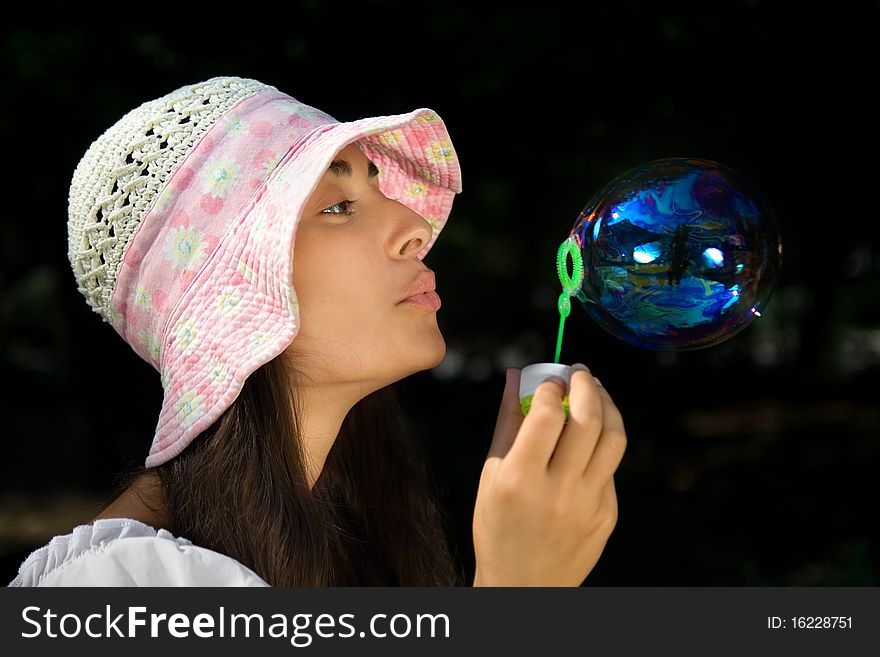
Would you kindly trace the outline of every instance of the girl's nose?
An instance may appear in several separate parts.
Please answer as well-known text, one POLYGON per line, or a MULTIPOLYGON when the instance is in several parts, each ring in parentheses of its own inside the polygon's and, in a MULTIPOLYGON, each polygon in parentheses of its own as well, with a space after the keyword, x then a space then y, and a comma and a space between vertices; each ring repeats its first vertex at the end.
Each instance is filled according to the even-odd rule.
POLYGON ((392 201, 398 206, 394 214, 395 218, 394 247, 395 253, 400 256, 409 257, 421 251, 429 242, 433 235, 433 230, 430 224, 420 215, 398 201, 392 201))

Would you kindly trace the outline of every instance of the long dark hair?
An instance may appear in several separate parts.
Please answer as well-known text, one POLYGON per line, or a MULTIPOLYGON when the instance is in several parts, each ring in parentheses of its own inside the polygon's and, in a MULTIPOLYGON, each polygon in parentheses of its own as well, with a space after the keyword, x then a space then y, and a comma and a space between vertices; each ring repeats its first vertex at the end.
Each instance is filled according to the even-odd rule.
POLYGON ((119 492, 142 476, 158 477, 164 497, 162 512, 167 530, 200 546, 234 557, 274 586, 461 586, 464 580, 453 559, 446 536, 448 525, 427 470, 422 447, 413 435, 393 388, 387 386, 365 397, 348 412, 314 487, 309 489, 305 453, 299 434, 302 412, 296 405, 295 371, 285 353, 252 372, 236 400, 213 425, 198 435, 178 456, 154 468, 133 467, 116 479, 119 492))

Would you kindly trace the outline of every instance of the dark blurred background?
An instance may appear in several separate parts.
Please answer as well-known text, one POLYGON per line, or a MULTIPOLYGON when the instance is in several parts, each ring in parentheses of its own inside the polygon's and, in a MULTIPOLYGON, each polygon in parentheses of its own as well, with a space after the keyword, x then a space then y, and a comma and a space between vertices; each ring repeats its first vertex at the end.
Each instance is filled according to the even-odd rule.
POLYGON ((145 459, 162 398, 158 375, 89 309, 77 291, 67 256, 67 192, 73 169, 90 142, 131 108, 188 83, 224 74, 256 78, 345 120, 430 106, 446 120, 463 167, 464 186, 446 230, 426 262, 436 273, 444 304, 438 316, 449 350, 443 365, 396 384, 426 447, 450 522, 450 536, 463 570, 472 573, 471 519, 479 476, 491 440, 506 367, 553 359, 557 325, 555 252, 583 205, 607 181, 632 166, 663 157, 686 156, 716 160, 738 171, 761 189, 777 213, 784 243, 784 265, 766 313, 745 331, 714 348, 682 353, 636 350, 605 332, 576 307, 567 323, 562 361, 583 361, 601 378, 624 414, 630 443, 616 479, 620 510, 619 523, 588 585, 878 585, 878 475, 880 464, 880 223, 877 157, 878 2, 826 3, 820 6, 770 2, 662 3, 633 0, 599 3, 468 6, 365 0, 354 10, 329 2, 286 2, 283 9, 231 7, 209 23, 200 15, 106 14, 99 30, 63 20, 49 2, 37 20, 2 27, 0 131, 5 149, 0 278, 0 364, 4 389, 1 430, 5 449, 0 474, 0 579, 12 580, 23 557, 50 538, 94 517, 117 472, 145 459))

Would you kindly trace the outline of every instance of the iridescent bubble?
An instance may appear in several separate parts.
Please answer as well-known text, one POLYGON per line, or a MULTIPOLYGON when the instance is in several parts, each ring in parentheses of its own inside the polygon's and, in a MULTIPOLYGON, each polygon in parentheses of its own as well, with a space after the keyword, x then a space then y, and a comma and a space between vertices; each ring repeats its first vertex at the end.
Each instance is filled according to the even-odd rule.
POLYGON ((692 350, 716 345, 740 332, 761 315, 769 299, 782 262, 782 244, 776 218, 759 191, 739 174, 717 163, 701 159, 675 158, 652 161, 621 174, 597 193, 580 214, 569 237, 571 249, 579 249, 584 268, 583 283, 570 293, 599 325, 613 335, 636 347, 659 350, 692 350))

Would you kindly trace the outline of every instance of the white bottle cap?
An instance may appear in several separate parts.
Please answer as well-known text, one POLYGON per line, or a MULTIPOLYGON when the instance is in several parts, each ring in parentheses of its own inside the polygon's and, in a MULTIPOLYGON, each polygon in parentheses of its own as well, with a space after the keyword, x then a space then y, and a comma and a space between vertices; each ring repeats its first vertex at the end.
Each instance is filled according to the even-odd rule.
POLYGON ((533 395, 538 385, 551 376, 558 376, 566 381, 566 391, 570 385, 570 377, 571 373, 569 365, 545 362, 532 364, 525 367, 521 370, 521 374, 519 390, 519 399, 521 400, 529 395, 533 395))

